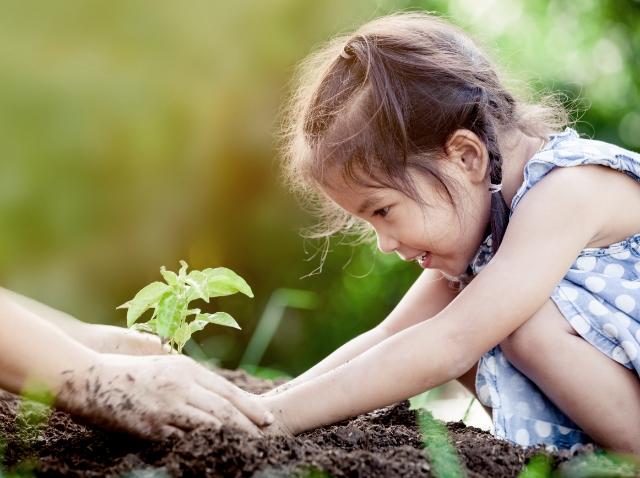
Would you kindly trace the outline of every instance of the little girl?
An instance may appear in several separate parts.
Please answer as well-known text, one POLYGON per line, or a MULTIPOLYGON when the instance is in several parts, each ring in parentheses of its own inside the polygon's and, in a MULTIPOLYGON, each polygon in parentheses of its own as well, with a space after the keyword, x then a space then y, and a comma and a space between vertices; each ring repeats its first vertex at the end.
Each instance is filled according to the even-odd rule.
POLYGON ((351 35, 333 41, 305 62, 297 93, 290 109, 286 151, 286 180, 296 189, 314 200, 327 224, 326 234, 357 227, 375 231, 379 250, 419 264, 425 270, 398 305, 380 325, 347 343, 303 375, 262 398, 283 430, 296 433, 388 405, 457 378, 477 393, 479 401, 491 410, 496 435, 522 445, 544 444, 564 448, 591 441, 613 450, 640 453, 640 173, 640 155, 601 141, 582 138, 567 125, 566 113, 553 103, 529 104, 506 89, 489 60, 463 31, 431 15, 405 12, 373 20, 351 35))

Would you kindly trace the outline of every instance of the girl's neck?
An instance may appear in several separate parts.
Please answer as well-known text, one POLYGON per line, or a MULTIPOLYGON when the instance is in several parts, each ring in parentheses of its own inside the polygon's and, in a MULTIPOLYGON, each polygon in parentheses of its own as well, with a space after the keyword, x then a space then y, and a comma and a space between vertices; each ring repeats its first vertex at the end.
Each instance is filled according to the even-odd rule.
POLYGON ((524 179, 524 168, 526 164, 547 142, 537 137, 528 136, 518 130, 511 130, 503 134, 500 141, 500 148, 502 155, 503 163, 502 180, 502 194, 507 206, 511 205, 512 200, 524 179))

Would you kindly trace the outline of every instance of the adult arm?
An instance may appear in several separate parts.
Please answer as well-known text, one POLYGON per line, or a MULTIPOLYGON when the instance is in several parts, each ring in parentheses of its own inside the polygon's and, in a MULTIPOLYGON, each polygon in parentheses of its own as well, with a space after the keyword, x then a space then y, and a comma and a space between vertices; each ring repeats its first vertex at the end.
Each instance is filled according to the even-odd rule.
POLYGON ((5 299, 4 292, 0 300, 0 368, 0 388, 19 394, 25 381, 29 378, 46 385, 55 395, 61 390, 62 371, 78 368, 87 368, 98 361, 98 354, 67 336, 50 323, 42 320, 13 301, 5 299))
POLYGON ((15 393, 21 393, 26 384, 37 383, 39 387, 46 387, 56 398, 56 406, 101 425, 151 438, 157 438, 190 429, 203 424, 219 426, 223 423, 230 423, 257 435, 258 429, 247 417, 261 425, 268 421, 267 411, 248 394, 238 389, 225 380, 184 356, 151 356, 139 357, 98 353, 75 340, 50 323, 13 301, 0 298, 0 387, 15 393))
POLYGON ((88 324, 68 314, 13 291, 0 287, 0 300, 15 304, 53 325, 67 335, 93 350, 100 352, 121 354, 142 355, 166 354, 167 350, 161 343, 158 337, 148 334, 141 333, 120 327, 98 324, 88 324))

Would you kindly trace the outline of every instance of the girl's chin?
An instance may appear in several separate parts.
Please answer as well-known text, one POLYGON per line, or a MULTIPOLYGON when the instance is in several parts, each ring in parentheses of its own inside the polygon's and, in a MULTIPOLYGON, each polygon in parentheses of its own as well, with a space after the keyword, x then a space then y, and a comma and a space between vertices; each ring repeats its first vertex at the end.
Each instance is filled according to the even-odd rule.
POLYGON ((435 256, 431 253, 429 253, 424 261, 418 259, 417 262, 420 267, 424 269, 433 269, 438 270, 450 278, 454 279, 465 274, 467 270, 468 264, 465 262, 460 260, 456 261, 452 258, 451 260, 444 259, 440 256, 435 256))
POLYGON ((445 264, 438 262, 436 264, 432 264, 430 268, 437 269, 445 275, 451 278, 456 278, 466 274, 468 265, 456 264, 445 264))

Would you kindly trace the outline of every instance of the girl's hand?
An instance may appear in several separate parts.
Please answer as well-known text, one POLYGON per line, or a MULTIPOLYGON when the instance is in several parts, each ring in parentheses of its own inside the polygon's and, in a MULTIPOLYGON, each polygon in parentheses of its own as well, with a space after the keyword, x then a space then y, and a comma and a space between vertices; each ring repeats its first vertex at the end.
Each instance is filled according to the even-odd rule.
POLYGON ((106 325, 97 325, 83 324, 85 328, 80 340, 90 348, 98 352, 112 354, 137 355, 162 355, 170 352, 170 347, 161 343, 159 337, 152 335, 121 327, 106 325))
POLYGON ((134 356, 101 354, 95 363, 87 368, 64 371, 62 383, 57 400, 60 407, 107 428, 124 431, 149 439, 159 439, 174 435, 182 436, 185 432, 204 425, 220 428, 223 424, 236 427, 254 436, 262 434, 257 426, 268 426, 273 419, 265 406, 252 396, 236 387, 226 380, 184 356, 178 355, 134 357, 134 356))
POLYGON ((291 437, 295 435, 287 421, 287 417, 282 408, 278 406, 276 397, 268 396, 263 394, 263 395, 255 397, 261 405, 268 409, 273 418, 273 422, 268 426, 262 429, 264 434, 277 436, 287 436, 291 437))

